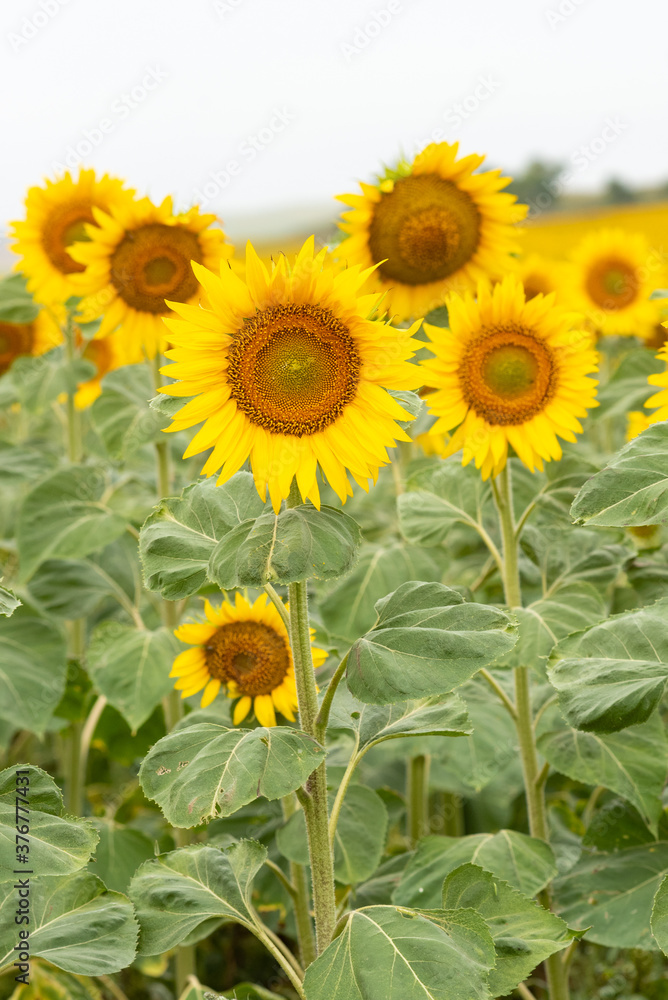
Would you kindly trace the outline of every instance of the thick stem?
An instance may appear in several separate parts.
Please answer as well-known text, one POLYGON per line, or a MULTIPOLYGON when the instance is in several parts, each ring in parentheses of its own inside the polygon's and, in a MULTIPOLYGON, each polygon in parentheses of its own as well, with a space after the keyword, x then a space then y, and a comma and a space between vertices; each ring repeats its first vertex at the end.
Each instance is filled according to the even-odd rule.
POLYGON ((79 784, 81 788, 85 787, 87 765, 91 742, 96 727, 107 703, 107 698, 101 694, 96 700, 82 728, 80 739, 79 768, 79 784))
MULTIPOLYGON (((307 783, 308 798, 304 802, 312 876, 317 948, 319 955, 332 940, 336 923, 336 909, 332 850, 330 850, 326 763, 324 761, 310 776, 307 783)), ((308 610, 307 583, 299 582, 289 585, 290 631, 301 729, 315 738, 317 717, 319 708, 311 651, 308 610)), ((302 501, 294 480, 287 506, 296 506, 302 501)))
POLYGON ((410 846, 414 847, 420 839, 428 833, 429 825, 428 790, 430 760, 429 756, 423 754, 411 758, 408 765, 407 782, 407 833, 410 846))
MULTIPOLYGON (((65 807, 71 815, 78 816, 82 814, 83 796, 83 785, 81 779, 81 740, 82 724, 79 720, 72 723, 66 737, 66 764, 65 807)), ((69 622, 69 657, 79 663, 82 660, 85 648, 85 619, 78 619, 69 622)))
MULTIPOLYGON (((298 940, 301 962, 305 969, 316 959, 316 949, 314 932, 310 912, 310 896, 307 873, 304 866, 290 861, 290 876, 294 892, 294 903, 298 940)), ((284 797, 281 801, 284 818, 287 820, 298 808, 296 798, 294 794, 284 797)))

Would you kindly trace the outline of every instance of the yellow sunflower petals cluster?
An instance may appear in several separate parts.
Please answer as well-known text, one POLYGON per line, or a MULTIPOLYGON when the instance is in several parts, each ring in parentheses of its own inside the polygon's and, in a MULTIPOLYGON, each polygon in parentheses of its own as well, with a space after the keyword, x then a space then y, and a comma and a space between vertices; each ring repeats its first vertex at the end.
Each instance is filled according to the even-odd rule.
MULTIPOLYGON (((174 631, 176 638, 191 645, 175 658, 170 677, 178 677, 175 687, 184 699, 202 691, 201 707, 205 708, 212 703, 222 688, 227 697, 237 700, 233 714, 233 725, 239 725, 253 709, 257 722, 264 726, 276 726, 276 712, 293 722, 298 707, 293 663, 287 629, 277 608, 262 594, 252 604, 237 592, 234 604, 225 599, 218 608, 206 600, 205 605, 206 623, 185 623, 174 631)), ((313 664, 317 669, 327 658, 327 651, 312 646, 313 664)))
POLYGON ((173 363, 161 370, 178 381, 160 390, 175 397, 194 397, 173 416, 172 432, 203 423, 186 450, 184 458, 212 449, 201 472, 209 476, 221 470, 218 482, 225 483, 249 459, 259 495, 265 500, 267 489, 275 510, 288 495, 294 477, 302 497, 319 506, 318 466, 343 503, 352 492, 348 474, 365 490, 389 458, 386 450, 408 437, 396 421, 412 419, 386 389, 412 389, 420 385, 420 368, 407 362, 421 345, 413 336, 420 323, 405 331, 369 318, 378 302, 378 294, 359 294, 370 273, 357 266, 343 269, 332 264, 325 249, 316 254, 313 237, 304 244, 291 267, 282 255, 269 271, 248 244, 244 281, 224 262, 218 275, 198 264, 192 266, 207 299, 198 307, 170 302, 176 316, 165 320, 173 349, 166 352, 173 363))
POLYGON ((130 344, 141 344, 146 355, 154 357, 166 340, 162 319, 169 311, 165 303, 166 297, 181 303, 198 303, 200 288, 192 272, 191 261, 215 268, 233 252, 222 231, 211 227, 216 220, 216 215, 200 213, 196 207, 185 213, 174 214, 172 200, 169 196, 156 206, 147 197, 129 200, 112 211, 93 210, 95 225, 86 225, 87 242, 78 243, 71 248, 71 255, 80 265, 83 272, 74 279, 77 294, 84 297, 79 313, 86 322, 103 316, 97 336, 102 338, 121 325, 125 340, 130 344))
POLYGON ((125 188, 121 180, 105 175, 98 179, 93 170, 80 169, 76 179, 68 172, 55 181, 46 180, 43 187, 33 186, 27 193, 25 219, 11 223, 11 234, 15 240, 11 248, 21 257, 14 268, 25 273, 28 289, 37 301, 48 303, 63 303, 77 292, 76 277, 85 267, 70 254, 74 242, 87 240, 86 225, 95 221, 93 213, 97 210, 112 212, 131 202, 134 192, 125 188))
MULTIPOLYGON (((655 357, 667 363, 667 368, 665 372, 648 376, 649 384, 659 387, 659 391, 653 394, 643 405, 648 409, 655 409, 654 413, 645 417, 647 425, 668 420, 668 345, 665 345, 655 357)), ((636 421, 636 426, 640 426, 640 421, 636 421)))
POLYGON ((580 421, 595 404, 596 381, 587 376, 597 370, 597 358, 588 333, 572 328, 573 316, 555 306, 554 296, 537 295, 527 303, 522 285, 513 274, 494 286, 480 283, 477 296, 452 294, 447 301, 451 328, 445 329, 425 324, 435 357, 421 363, 427 374, 425 381, 436 390, 426 398, 431 412, 439 418, 431 429, 432 433, 454 431, 444 454, 451 455, 462 449, 464 466, 473 460, 485 479, 498 474, 506 464, 509 445, 529 470, 543 470, 543 462, 561 458, 560 438, 573 442, 582 429, 580 421))
POLYGON ((555 293, 556 300, 560 301, 566 279, 566 270, 563 261, 554 260, 536 253, 533 253, 519 259, 517 263, 516 275, 522 283, 527 301, 539 294, 545 295, 555 293))
POLYGON ((484 160, 483 156, 471 155, 457 160, 458 144, 441 143, 428 145, 410 164, 404 164, 377 185, 361 184, 362 194, 343 194, 337 198, 352 208, 344 214, 340 227, 347 235, 335 252, 340 259, 366 267, 376 266, 371 285, 387 294, 387 306, 390 314, 403 318, 422 316, 441 304, 445 293, 473 287, 479 279, 501 277, 513 264, 511 254, 519 250, 513 225, 524 218, 529 207, 516 203, 516 197, 502 190, 511 182, 498 170, 476 173, 484 160))

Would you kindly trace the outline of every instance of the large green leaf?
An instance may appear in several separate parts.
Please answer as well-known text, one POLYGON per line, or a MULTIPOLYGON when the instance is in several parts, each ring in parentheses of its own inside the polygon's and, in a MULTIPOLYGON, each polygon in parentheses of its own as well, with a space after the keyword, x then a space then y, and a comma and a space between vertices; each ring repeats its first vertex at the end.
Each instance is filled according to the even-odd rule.
POLYGON ((31 869, 42 875, 68 875, 85 867, 98 841, 98 835, 89 821, 64 815, 62 794, 55 782, 45 771, 33 765, 16 765, 0 773, 0 882, 16 881, 16 869, 31 869), (17 816, 22 820, 28 817, 29 833, 27 839, 17 841, 17 816), (26 811, 17 813, 17 806, 20 802, 26 806, 26 811), (17 769, 27 773, 20 775, 21 783, 17 784, 17 769), (29 846, 28 852, 16 849, 20 847, 29 846))
POLYGON ((22 603, 11 590, 0 586, 0 615, 7 617, 10 617, 14 612, 22 603))
POLYGON ((527 977, 541 961, 568 946, 574 936, 564 921, 512 887, 508 882, 496 877, 475 864, 464 864, 448 875, 443 886, 442 905, 446 910, 458 907, 473 908, 483 917, 492 936, 496 950, 497 962, 489 977, 490 990, 494 996, 505 996, 527 977))
POLYGON ((408 541, 417 545, 434 546, 446 542, 453 525, 458 522, 472 526, 481 523, 485 509, 491 503, 492 495, 489 483, 483 482, 478 471, 471 466, 463 467, 457 457, 440 463, 413 478, 408 491, 398 497, 398 511, 401 530, 408 541))
POLYGON ((586 939, 608 947, 657 949, 650 927, 654 896, 668 869, 668 842, 654 842, 650 844, 620 850, 609 854, 598 852, 585 853, 569 872, 554 883, 557 911, 569 925, 587 929, 586 939))
POLYGON ((114 458, 123 458, 132 454, 145 444, 159 439, 162 430, 170 421, 148 405, 148 401, 154 392, 147 365, 133 364, 114 370, 105 376, 102 385, 103 392, 94 402, 90 412, 92 424, 102 440, 110 456, 114 458))
POLYGON ((579 730, 609 733, 646 721, 660 702, 668 675, 668 598, 664 598, 653 605, 614 616, 588 629, 570 636, 558 644, 551 656, 549 675, 551 682, 559 693, 559 706, 568 723, 579 730))
POLYGON ((267 849, 256 841, 244 840, 224 850, 203 845, 180 849, 147 861, 138 870, 130 885, 129 895, 135 907, 141 929, 139 947, 139 954, 156 955, 186 941, 194 943, 206 936, 223 921, 237 922, 252 930, 254 925, 251 900, 252 882, 267 858, 267 849))
POLYGON ((361 537, 360 529, 354 520, 340 509, 324 506, 319 511, 309 503, 275 514, 269 510, 258 517, 253 523, 245 522, 224 536, 213 551, 208 566, 208 576, 225 590, 246 586, 261 587, 268 583, 286 584, 313 578, 321 580, 335 579, 347 572, 353 565, 361 537))
POLYGON ((159 805, 169 822, 178 827, 193 827, 210 818, 229 816, 244 805, 262 795, 269 799, 278 799, 299 787, 323 760, 324 751, 310 736, 286 727, 258 728, 253 730, 233 729, 210 723, 201 723, 169 734, 158 742, 143 761, 140 771, 140 781, 145 794, 159 805))
POLYGON ((555 877, 558 871, 552 849, 543 841, 512 830, 502 830, 495 834, 476 834, 459 838, 443 836, 429 836, 421 840, 393 896, 393 901, 402 905, 436 909, 440 904, 444 877, 467 861, 479 866, 505 881, 528 896, 536 894, 555 877))
POLYGON ((385 704, 452 691, 483 667, 508 651, 517 639, 508 616, 496 608, 465 602, 459 593, 438 583, 405 583, 393 594, 377 603, 378 620, 373 629, 355 643, 348 654, 347 681, 352 694, 364 703, 385 704))
POLYGON ((18 613, 9 619, 0 617, 0 716, 16 726, 42 735, 54 709, 61 699, 65 686, 67 667, 65 640, 61 630, 47 621, 18 613))
POLYGON ((655 715, 646 722, 617 733, 603 735, 582 732, 572 729, 561 729, 541 735, 538 741, 539 750, 556 770, 577 781, 594 786, 603 785, 632 803, 655 835, 662 806, 660 796, 665 782, 668 765, 668 743, 661 720, 655 715))
POLYGON ((668 421, 652 425, 626 445, 610 462, 608 466, 589 480, 577 496, 571 509, 572 516, 579 523, 604 526, 636 526, 668 523, 668 421))
POLYGON ((654 897, 651 918, 651 929, 657 943, 665 955, 668 955, 668 875, 662 881, 654 897))
POLYGON ((379 743, 398 738, 432 736, 456 736, 469 734, 473 731, 467 714, 465 702, 456 694, 431 698, 413 702, 402 702, 392 705, 369 705, 356 700, 345 687, 340 686, 336 694, 330 714, 328 730, 349 730, 357 735, 359 751, 366 750, 379 743))
POLYGON ((107 483, 104 469, 91 466, 72 466, 56 472, 37 483, 25 498, 18 521, 17 538, 23 579, 28 580, 40 564, 48 559, 80 558, 102 548, 121 535, 126 529, 126 520, 114 513, 102 500, 107 483))
POLYGON ((307 969, 304 985, 307 1000, 446 1000, 490 1000, 487 977, 495 962, 493 943, 485 922, 473 910, 435 911, 424 914, 393 906, 370 906, 351 912, 342 932, 307 969))
POLYGON ((140 550, 148 590, 160 591, 166 599, 177 600, 195 593, 207 580, 206 570, 211 555, 220 539, 244 521, 253 522, 265 509, 255 487, 252 475, 241 471, 223 486, 217 486, 215 477, 187 486, 180 498, 170 498, 162 500, 155 513, 151 514, 142 527, 140 538, 140 550))
MULTIPOLYGON (((40 565, 29 584, 30 594, 44 613, 66 619, 74 619, 95 613, 105 599, 112 597, 128 608, 132 603, 119 581, 112 576, 105 561, 95 557, 83 560, 48 560, 40 565)), ((109 548, 99 555, 104 556, 109 552, 109 548)))
POLYGON ((141 863, 154 856, 154 842, 144 833, 139 830, 125 827, 110 820, 96 818, 91 821, 99 837, 99 842, 95 850, 95 856, 88 866, 88 870, 99 877, 109 889, 126 893, 132 877, 141 863))
POLYGON ((442 572, 429 554, 422 549, 399 544, 386 545, 364 545, 354 570, 325 595, 318 605, 323 622, 329 633, 350 644, 370 629, 376 620, 375 606, 378 600, 397 589, 402 584, 413 580, 440 581, 442 572))
MULTIPOLYGON (((138 928, 131 903, 121 894, 107 890, 101 880, 86 871, 67 876, 47 876, 30 879, 30 954, 46 959, 59 968, 71 973, 92 976, 114 973, 126 968, 135 958, 138 928)), ((17 891, 11 883, 0 886, 0 970, 15 961, 18 928, 14 920, 17 904, 17 891)))
POLYGON ((122 714, 134 732, 147 720, 161 700, 172 689, 173 681, 169 677, 172 664, 179 648, 172 634, 164 628, 152 631, 113 621, 106 621, 97 627, 92 636, 87 654, 87 664, 90 677, 98 691, 122 714))
POLYGON ((47 409, 64 393, 74 393, 78 385, 93 378, 96 373, 95 364, 81 358, 69 361, 63 347, 58 347, 46 353, 35 357, 26 355, 18 357, 12 365, 11 378, 22 406, 30 413, 40 413, 47 409))

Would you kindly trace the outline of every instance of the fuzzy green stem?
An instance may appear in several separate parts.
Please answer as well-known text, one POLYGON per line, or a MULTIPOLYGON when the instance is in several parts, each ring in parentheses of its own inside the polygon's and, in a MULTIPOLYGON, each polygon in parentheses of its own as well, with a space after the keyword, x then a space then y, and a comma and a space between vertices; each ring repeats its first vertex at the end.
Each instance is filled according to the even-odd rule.
MULTIPOLYGON (((303 800, 306 821, 312 877, 317 949, 319 955, 332 940, 336 923, 336 909, 332 850, 330 850, 326 763, 324 762, 310 775, 306 786, 307 798, 303 800)), ((290 632, 301 728, 315 739, 317 718, 319 709, 312 657, 309 624, 307 586, 306 581, 289 584, 290 632)), ((287 507, 297 507, 302 501, 294 479, 287 507)))
POLYGON ((429 825, 428 792, 430 759, 428 755, 421 754, 411 758, 408 765, 407 782, 407 804, 408 808, 407 821, 407 834, 411 847, 415 846, 420 838, 424 837, 428 833, 429 825))
MULTIPOLYGON (((316 948, 313 927, 310 912, 310 897, 307 873, 304 866, 290 861, 290 877, 294 892, 294 907, 300 956, 303 967, 307 968, 316 958, 316 948)), ((281 800, 283 815, 286 820, 290 818, 298 808, 296 796, 292 793, 281 800)))

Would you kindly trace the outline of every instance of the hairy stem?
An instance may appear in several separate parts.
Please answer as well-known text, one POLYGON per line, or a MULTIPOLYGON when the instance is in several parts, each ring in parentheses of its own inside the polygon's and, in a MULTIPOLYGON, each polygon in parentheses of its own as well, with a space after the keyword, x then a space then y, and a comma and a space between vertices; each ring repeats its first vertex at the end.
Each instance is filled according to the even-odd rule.
POLYGON ((418 840, 427 834, 429 827, 428 791, 430 759, 428 755, 421 754, 410 759, 408 764, 407 783, 407 834, 411 847, 415 846, 418 840))
MULTIPOLYGON (((294 893, 293 897, 298 940, 301 962, 305 969, 316 959, 316 949, 314 931, 310 911, 310 896, 307 873, 303 865, 290 861, 290 877, 294 893)), ((298 808, 296 796, 292 794, 282 798, 281 802, 284 818, 288 820, 298 808)))

